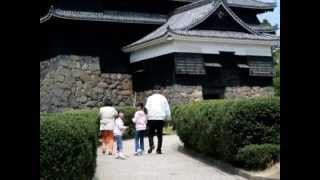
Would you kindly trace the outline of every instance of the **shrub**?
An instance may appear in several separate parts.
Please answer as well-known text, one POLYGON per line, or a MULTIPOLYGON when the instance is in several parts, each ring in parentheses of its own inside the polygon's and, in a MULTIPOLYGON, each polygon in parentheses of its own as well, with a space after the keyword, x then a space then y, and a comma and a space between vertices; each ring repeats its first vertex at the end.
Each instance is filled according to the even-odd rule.
POLYGON ((238 149, 247 145, 254 144, 280 144, 280 103, 279 98, 257 98, 259 99, 245 100, 239 100, 234 102, 229 111, 225 113, 224 118, 223 130, 222 134, 225 135, 223 139, 231 143, 224 143, 224 147, 220 150, 227 154, 223 155, 229 160, 233 160, 233 155, 237 153, 238 149))
POLYGON ((279 158, 280 151, 280 147, 279 145, 269 144, 264 144, 260 145, 248 145, 240 149, 236 156, 236 161, 241 164, 238 165, 241 166, 247 169, 263 169, 267 168, 268 165, 273 163, 274 160, 278 160, 279 158))
POLYGON ((273 83, 275 91, 275 95, 278 96, 280 96, 280 65, 281 64, 275 66, 275 75, 273 79, 273 83))
POLYGON ((178 135, 183 142, 186 148, 190 148, 218 159, 226 160, 233 163, 237 158, 235 156, 240 148, 252 144, 280 144, 280 103, 279 98, 275 97, 270 98, 262 98, 247 100, 213 100, 200 102, 187 105, 178 106, 173 109, 173 118, 176 125, 178 135))
POLYGON ((96 165, 97 148, 98 140, 98 134, 99 132, 97 120, 97 111, 74 111, 72 112, 53 114, 41 114, 40 129, 40 179, 51 180, 62 180, 73 179, 86 180, 90 179, 94 176, 96 165))

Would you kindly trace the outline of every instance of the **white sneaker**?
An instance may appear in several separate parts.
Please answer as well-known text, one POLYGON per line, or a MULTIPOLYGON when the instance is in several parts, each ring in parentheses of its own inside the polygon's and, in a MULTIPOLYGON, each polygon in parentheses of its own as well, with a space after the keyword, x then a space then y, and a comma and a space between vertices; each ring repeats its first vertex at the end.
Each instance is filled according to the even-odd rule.
POLYGON ((122 160, 126 159, 126 157, 123 153, 119 153, 119 159, 123 159, 122 160))

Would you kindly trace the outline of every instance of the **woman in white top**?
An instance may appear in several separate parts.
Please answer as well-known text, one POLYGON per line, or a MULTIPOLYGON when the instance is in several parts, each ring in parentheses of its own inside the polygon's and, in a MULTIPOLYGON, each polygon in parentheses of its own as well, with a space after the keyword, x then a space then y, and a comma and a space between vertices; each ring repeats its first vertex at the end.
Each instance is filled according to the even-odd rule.
POLYGON ((100 118, 100 129, 103 142, 102 147, 102 152, 104 155, 107 150, 108 152, 109 153, 107 154, 112 155, 113 151, 114 137, 113 132, 115 124, 114 126, 115 117, 116 118, 118 113, 115 108, 113 108, 111 103, 109 102, 107 103, 106 103, 104 107, 101 107, 99 112, 100 118))

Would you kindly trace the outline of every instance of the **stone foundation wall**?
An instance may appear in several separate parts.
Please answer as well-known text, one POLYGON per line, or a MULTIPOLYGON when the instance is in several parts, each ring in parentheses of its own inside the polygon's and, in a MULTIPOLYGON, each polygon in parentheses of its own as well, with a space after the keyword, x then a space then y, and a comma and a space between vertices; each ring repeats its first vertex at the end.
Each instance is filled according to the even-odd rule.
MULTIPOLYGON (((162 87, 161 90, 161 94, 162 94, 167 98, 170 105, 185 104, 191 103, 196 101, 200 101, 203 100, 202 93, 202 87, 200 86, 186 86, 178 85, 174 85, 172 86, 162 87)), ((135 93, 135 102, 142 102, 146 103, 146 98, 152 94, 152 90, 148 90, 148 91, 139 92, 135 93)))
POLYGON ((99 59, 94 57, 72 56, 58 56, 50 60, 42 62, 40 62, 40 112, 55 112, 62 111, 65 109, 78 109, 96 107, 100 107, 107 98, 115 105, 132 105, 132 99, 133 95, 132 90, 132 79, 130 74, 101 74, 100 69, 99 59))
MULTIPOLYGON (((101 74, 100 67, 99 58, 94 57, 72 56, 58 56, 54 58, 40 63, 40 112, 58 112, 67 109, 78 109, 98 107, 102 106, 104 101, 109 100, 116 106, 131 106, 137 102, 145 102, 147 97, 152 94, 152 90, 145 91, 136 93, 132 91, 132 76, 128 74, 101 74)), ((190 86, 174 85, 172 86, 162 87, 161 93, 166 96, 171 105, 184 104, 203 100, 203 92, 201 86, 190 86)), ((234 86, 222 90, 222 97, 229 99, 238 98, 248 98, 264 96, 274 96, 274 91, 273 87, 260 87, 234 86)))
POLYGON ((227 87, 225 90, 224 97, 228 99, 241 98, 251 98, 258 97, 273 96, 274 94, 274 88, 272 87, 251 87, 245 86, 239 87, 239 86, 237 87, 227 87))

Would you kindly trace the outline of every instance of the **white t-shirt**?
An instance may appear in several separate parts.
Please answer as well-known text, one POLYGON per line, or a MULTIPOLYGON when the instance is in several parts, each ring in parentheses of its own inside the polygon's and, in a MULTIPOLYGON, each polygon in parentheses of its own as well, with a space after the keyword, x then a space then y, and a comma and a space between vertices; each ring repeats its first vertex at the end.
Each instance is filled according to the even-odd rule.
POLYGON ((122 119, 121 118, 117 118, 115 121, 114 131, 114 135, 117 136, 122 136, 123 134, 124 133, 120 130, 126 128, 124 125, 124 123, 122 119))
POLYGON ((169 104, 167 100, 163 95, 159 94, 153 94, 153 95, 147 98, 146 108, 148 112, 148 120, 171 120, 171 115, 170 108, 169 104))

